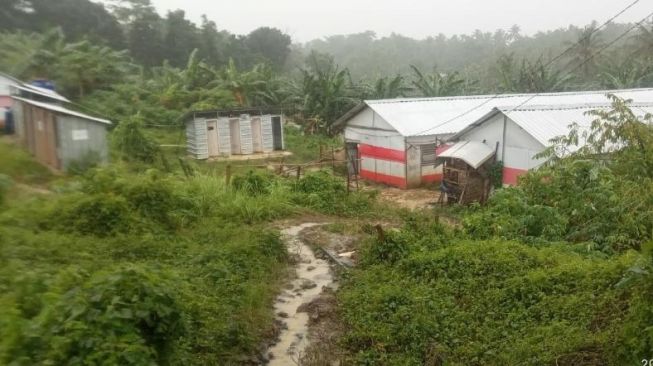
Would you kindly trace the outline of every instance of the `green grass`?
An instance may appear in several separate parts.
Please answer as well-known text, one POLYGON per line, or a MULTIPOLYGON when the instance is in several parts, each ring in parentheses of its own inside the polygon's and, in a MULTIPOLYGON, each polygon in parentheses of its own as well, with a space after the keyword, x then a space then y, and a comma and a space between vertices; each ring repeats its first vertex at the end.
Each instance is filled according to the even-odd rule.
POLYGON ((5 138, 0 143, 0 173, 11 177, 14 181, 27 184, 42 184, 46 183, 54 177, 49 169, 35 161, 26 150, 5 138))
POLYGON ((285 135, 284 135, 286 147, 287 150, 293 153, 293 155, 285 160, 289 163, 305 163, 315 161, 319 159, 320 151, 320 146, 322 146, 329 151, 328 149, 335 148, 337 149, 345 146, 340 137, 328 137, 321 135, 305 135, 297 128, 290 126, 286 126, 284 130, 285 135))
POLYGON ((70 177, 48 194, 22 196, 0 213, 0 329, 0 364, 70 364, 77 358, 120 364, 238 365, 256 355, 264 341, 274 336, 272 304, 288 268, 285 248, 276 231, 268 227, 268 222, 306 212, 337 213, 347 215, 376 214, 373 200, 366 194, 347 194, 342 180, 324 172, 310 174, 299 181, 258 174, 234 174, 232 185, 226 186, 223 177, 198 172, 188 179, 179 173, 166 173, 140 165, 118 164, 91 170, 82 176, 70 177))
POLYGON ((388 232, 384 241, 370 240, 363 253, 362 265, 348 274, 339 294, 342 317, 348 331, 341 340, 349 354, 348 362, 352 364, 414 365, 433 364, 460 365, 536 365, 554 364, 579 365, 623 365, 646 356, 628 346, 627 319, 640 319, 639 315, 629 308, 633 298, 638 296, 638 289, 616 287, 627 271, 642 257, 632 252, 609 258, 599 253, 582 251, 567 244, 529 245, 498 240, 486 241, 471 241, 453 234, 437 224, 412 219, 402 231, 388 232))

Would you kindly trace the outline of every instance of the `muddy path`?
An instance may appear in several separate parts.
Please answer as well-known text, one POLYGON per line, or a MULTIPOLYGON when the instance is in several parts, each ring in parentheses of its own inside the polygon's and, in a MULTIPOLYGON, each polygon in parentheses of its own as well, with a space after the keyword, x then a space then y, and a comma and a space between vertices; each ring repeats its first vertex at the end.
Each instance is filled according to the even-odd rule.
POLYGON ((305 223, 289 227, 281 231, 289 253, 295 264, 295 276, 285 285, 277 299, 274 308, 277 320, 281 325, 281 330, 278 338, 278 342, 268 349, 269 365, 274 366, 299 365, 309 342, 309 315, 306 311, 306 305, 317 299, 324 290, 329 291, 335 290, 337 286, 331 268, 331 263, 325 259, 318 258, 312 249, 300 237, 301 231, 321 225, 316 223, 305 223))

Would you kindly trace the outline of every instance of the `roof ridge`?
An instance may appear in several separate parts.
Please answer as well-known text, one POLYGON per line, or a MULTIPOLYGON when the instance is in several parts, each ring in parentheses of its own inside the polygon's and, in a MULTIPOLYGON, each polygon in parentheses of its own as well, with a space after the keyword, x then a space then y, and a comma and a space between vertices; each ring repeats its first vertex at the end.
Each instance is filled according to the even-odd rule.
POLYGON ((551 92, 545 93, 522 93, 490 94, 467 95, 432 97, 414 97, 387 99, 365 100, 365 104, 379 104, 402 103, 424 102, 433 101, 461 100, 484 99, 491 99, 515 97, 548 96, 555 96, 593 94, 603 94, 618 93, 640 91, 652 91, 653 87, 647 88, 637 88, 615 89, 580 91, 551 92))
MULTIPOLYGON (((514 106, 498 106, 495 108, 503 112, 508 111, 535 111, 558 110, 588 109, 593 108, 610 108, 613 104, 607 102, 605 103, 588 103, 566 104, 552 104, 530 105, 525 105, 516 107, 514 106)), ((629 107, 646 107, 653 106, 653 102, 633 102, 628 104, 629 107)))

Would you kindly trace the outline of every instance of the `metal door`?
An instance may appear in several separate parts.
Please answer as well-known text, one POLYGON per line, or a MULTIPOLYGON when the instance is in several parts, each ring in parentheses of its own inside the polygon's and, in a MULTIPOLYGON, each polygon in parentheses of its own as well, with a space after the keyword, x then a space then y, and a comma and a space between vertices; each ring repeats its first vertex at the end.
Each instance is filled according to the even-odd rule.
POLYGON ((241 135, 240 126, 240 119, 238 118, 228 120, 230 124, 231 147, 231 154, 241 154, 241 150, 240 133, 241 135))
POLYGON ((220 154, 219 147, 218 137, 217 124, 217 120, 211 120, 206 122, 207 130, 207 136, 208 152, 209 156, 216 156, 220 154))
POLYGON ((281 117, 279 116, 273 116, 272 119, 273 144, 275 152, 276 151, 283 150, 283 138, 281 121, 281 117))

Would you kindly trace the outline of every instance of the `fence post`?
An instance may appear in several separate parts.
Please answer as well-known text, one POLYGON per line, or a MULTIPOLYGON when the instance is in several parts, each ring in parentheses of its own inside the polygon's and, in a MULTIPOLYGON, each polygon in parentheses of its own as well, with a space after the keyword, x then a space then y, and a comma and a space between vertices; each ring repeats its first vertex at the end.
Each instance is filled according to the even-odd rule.
POLYGON ((301 165, 298 165, 297 168, 297 180, 299 180, 301 176, 301 165))
POLYGON ((231 164, 227 164, 226 168, 225 177, 225 182, 228 187, 230 185, 231 175, 231 164))
POLYGON ((331 153, 332 171, 335 176, 336 170, 335 153, 335 149, 333 146, 331 149, 331 153))

